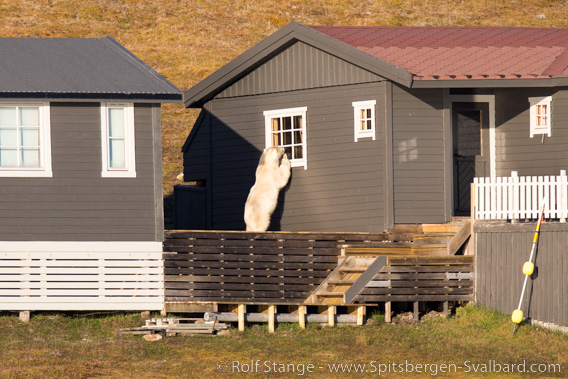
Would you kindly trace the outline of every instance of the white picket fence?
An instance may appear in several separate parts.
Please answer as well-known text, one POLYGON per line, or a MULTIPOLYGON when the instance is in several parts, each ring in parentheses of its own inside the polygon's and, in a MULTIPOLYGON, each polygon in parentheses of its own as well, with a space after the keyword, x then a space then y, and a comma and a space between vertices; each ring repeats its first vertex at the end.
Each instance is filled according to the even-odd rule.
POLYGON ((511 177, 479 178, 474 179, 473 193, 474 217, 477 220, 503 219, 516 220, 534 220, 538 219, 540 209, 544 198, 544 219, 557 219, 565 223, 568 213, 568 177, 563 169, 558 176, 518 176, 518 172, 512 172, 511 177))

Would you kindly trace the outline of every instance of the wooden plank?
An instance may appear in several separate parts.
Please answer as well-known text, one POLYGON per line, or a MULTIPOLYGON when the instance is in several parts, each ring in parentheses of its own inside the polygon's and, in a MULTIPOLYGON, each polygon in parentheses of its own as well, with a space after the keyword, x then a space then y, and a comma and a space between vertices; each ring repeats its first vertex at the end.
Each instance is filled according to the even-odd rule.
POLYGON ((388 257, 388 264, 392 266, 407 265, 461 265, 473 265, 473 256, 446 256, 442 257, 388 257))
POLYGON ((395 273, 412 272, 473 272, 473 266, 386 266, 384 270, 387 272, 395 273))
POLYGON ((245 319, 246 305, 244 304, 239 304, 238 307, 238 330, 242 332, 244 331, 245 327, 245 319))
POLYGON ((378 287, 378 288, 385 287, 402 288, 406 287, 413 288, 417 287, 421 288, 436 287, 473 287, 473 280, 419 280, 415 281, 395 280, 389 281, 382 281, 378 283, 372 281, 368 283, 367 288, 378 287))
POLYGON ((473 288, 469 287, 463 288, 399 288, 379 288, 375 287, 373 288, 366 288, 362 291, 361 295, 407 295, 411 294, 414 295, 444 295, 448 294, 459 295, 468 295, 473 293, 473 288))
MULTIPOLYGON (((176 288, 176 287, 185 285, 185 283, 197 282, 202 283, 216 282, 235 283, 248 283, 252 282, 260 284, 267 283, 281 283, 283 284, 290 283, 306 285, 318 285, 322 280, 321 278, 307 277, 278 277, 272 276, 268 277, 243 275, 244 276, 230 276, 214 275, 210 276, 194 275, 186 275, 178 276, 166 275, 165 278, 166 287, 176 288)), ((0 282, 2 277, 0 276, 0 282)))
POLYGON ((245 268, 239 269, 227 269, 219 268, 215 269, 201 268, 165 268, 163 272, 167 275, 226 275, 245 276, 249 276, 251 275, 258 276, 300 277, 312 277, 325 278, 332 270, 290 270, 276 269, 272 270, 266 269, 258 269, 254 270, 245 268))
POLYGON ((358 303, 364 303, 391 302, 402 302, 425 301, 439 302, 448 301, 473 301, 473 295, 359 295, 354 301, 358 303))

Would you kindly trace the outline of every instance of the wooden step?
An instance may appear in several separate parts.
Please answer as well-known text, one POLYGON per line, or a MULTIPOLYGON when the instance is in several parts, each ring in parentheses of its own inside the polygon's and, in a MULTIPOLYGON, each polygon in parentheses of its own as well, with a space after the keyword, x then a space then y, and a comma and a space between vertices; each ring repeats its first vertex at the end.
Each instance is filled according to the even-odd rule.
POLYGON ((455 233, 461 228, 462 224, 455 223, 457 224, 423 224, 422 227, 422 232, 425 233, 433 233, 448 232, 455 233))
POLYGON ((345 292, 318 292, 316 295, 316 296, 321 297, 343 297, 344 293, 345 292))
POLYGON ((366 268, 367 267, 342 267, 338 270, 342 273, 361 273, 365 272, 366 268))
POLYGON ((427 255, 436 256, 447 255, 447 249, 445 245, 441 247, 433 247, 387 248, 378 248, 374 247, 366 248, 345 248, 345 254, 349 256, 418 256, 427 255))
POLYGON ((348 279, 332 280, 328 280, 328 284, 333 285, 339 286, 344 285, 350 285, 354 283, 356 279, 355 278, 353 279, 348 279))

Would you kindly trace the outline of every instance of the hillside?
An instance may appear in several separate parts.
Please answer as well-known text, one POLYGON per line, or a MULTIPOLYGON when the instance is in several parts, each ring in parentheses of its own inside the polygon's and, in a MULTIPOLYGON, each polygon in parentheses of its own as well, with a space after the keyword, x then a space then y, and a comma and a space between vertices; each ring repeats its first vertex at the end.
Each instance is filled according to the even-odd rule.
MULTIPOLYGON (((217 0, 0 0, 0 28, 2 37, 92 37, 111 36, 181 89, 186 90, 241 53, 292 20, 305 24, 348 25, 395 25, 448 26, 453 25, 559 27, 568 27, 568 2, 557 0, 469 0, 465 1, 445 0, 364 0, 287 0, 281 1, 217 0)), ((170 104, 163 107, 163 142, 164 196, 170 196, 177 176, 182 170, 181 148, 197 115, 196 110, 185 110, 182 104, 170 104)), ((171 204, 168 200, 166 210, 166 221, 170 217, 171 204)))

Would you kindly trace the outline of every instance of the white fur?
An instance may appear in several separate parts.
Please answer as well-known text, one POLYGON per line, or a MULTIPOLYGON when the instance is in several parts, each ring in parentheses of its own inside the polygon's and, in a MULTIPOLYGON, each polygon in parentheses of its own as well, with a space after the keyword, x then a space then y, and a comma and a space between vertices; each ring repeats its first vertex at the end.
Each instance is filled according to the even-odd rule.
POLYGON ((249 193, 245 206, 244 218, 247 231, 266 231, 270 223, 270 218, 276 207, 280 189, 286 185, 290 176, 290 162, 283 148, 277 147, 270 147, 264 151, 260 159, 256 172, 256 181, 249 193))

